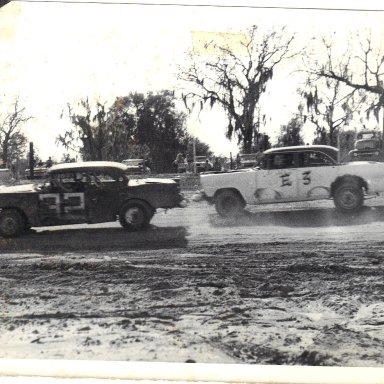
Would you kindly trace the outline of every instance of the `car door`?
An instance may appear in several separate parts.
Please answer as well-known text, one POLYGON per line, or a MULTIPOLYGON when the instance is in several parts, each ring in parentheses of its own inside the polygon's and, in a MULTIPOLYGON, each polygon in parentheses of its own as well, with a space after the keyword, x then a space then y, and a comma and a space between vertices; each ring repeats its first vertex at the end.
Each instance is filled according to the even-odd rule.
POLYGON ((117 213, 119 201, 119 193, 123 185, 118 176, 110 172, 102 170, 94 170, 87 173, 87 181, 85 191, 86 212, 87 214, 88 222, 93 223, 115 221, 117 213))
POLYGON ((39 214, 41 222, 50 225, 71 224, 82 223, 86 221, 84 192, 81 183, 76 178, 76 173, 63 173, 61 174, 56 174, 51 178, 50 182, 45 183, 39 195, 39 214))
POLYGON ((294 153, 288 152, 284 153, 273 153, 268 155, 264 160, 263 167, 256 172, 256 181, 255 202, 258 203, 272 203, 288 201, 295 201, 297 198, 297 177, 298 169, 296 166, 296 159, 294 153))
POLYGON ((330 196, 330 186, 337 176, 337 165, 334 160, 324 153, 319 151, 305 151, 298 154, 299 173, 298 176, 298 192, 302 200, 313 200, 327 198, 330 196))

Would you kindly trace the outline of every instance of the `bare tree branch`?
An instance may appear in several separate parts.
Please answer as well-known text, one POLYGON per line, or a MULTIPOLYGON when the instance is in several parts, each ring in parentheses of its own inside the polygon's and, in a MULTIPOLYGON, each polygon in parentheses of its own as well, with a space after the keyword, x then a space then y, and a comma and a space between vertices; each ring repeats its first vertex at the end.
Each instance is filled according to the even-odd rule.
POLYGON ((16 99, 13 105, 13 109, 11 112, 7 113, 5 117, 1 119, 0 126, 0 143, 1 159, 4 167, 6 167, 24 153, 26 144, 26 139, 24 135, 21 131, 22 125, 32 118, 31 116, 25 116, 25 107, 20 108, 18 99, 16 99))
POLYGON ((258 27, 254 26, 249 29, 246 39, 240 43, 245 49, 245 53, 237 51, 234 47, 229 44, 214 45, 218 53, 215 57, 204 60, 191 56, 191 63, 188 69, 181 71, 179 78, 191 84, 193 88, 183 94, 184 103, 188 107, 199 104, 201 110, 207 103, 211 108, 217 104, 226 112, 228 120, 226 136, 231 139, 234 134, 246 153, 250 151, 258 128, 258 123, 255 118, 255 113, 259 105, 261 95, 266 91, 267 85, 273 77, 274 69, 283 61, 296 55, 298 53, 289 53, 294 37, 287 34, 284 29, 263 34, 259 33, 258 27))

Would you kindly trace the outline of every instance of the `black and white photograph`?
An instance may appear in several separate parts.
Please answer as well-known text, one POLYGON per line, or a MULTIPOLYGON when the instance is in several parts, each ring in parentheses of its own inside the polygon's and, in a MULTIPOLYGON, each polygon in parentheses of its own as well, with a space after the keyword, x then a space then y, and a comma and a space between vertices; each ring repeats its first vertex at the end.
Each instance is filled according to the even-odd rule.
MULTIPOLYGON (((0 376, 8 375, 32 361, 50 366, 66 361, 91 363, 171 363, 178 367, 217 367, 217 377, 193 376, 195 381, 265 381, 269 376, 220 376, 231 365, 244 374, 253 367, 291 369, 295 367, 363 368, 339 382, 384 382, 384 327, 384 5, 378 1, 240 1, 176 2, 105 0, 0 0, 0 376), (372 378, 363 370, 375 368, 372 378)), ((138 379, 156 379, 142 370, 138 379)), ((310 380, 322 382, 316 372, 310 380)))

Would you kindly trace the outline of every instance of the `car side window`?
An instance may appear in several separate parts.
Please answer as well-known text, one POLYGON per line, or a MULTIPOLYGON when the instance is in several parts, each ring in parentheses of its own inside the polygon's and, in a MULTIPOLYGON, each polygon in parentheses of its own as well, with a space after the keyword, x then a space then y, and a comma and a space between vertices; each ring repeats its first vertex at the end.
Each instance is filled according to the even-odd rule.
POLYGON ((65 173, 57 174, 51 179, 52 189, 55 190, 67 192, 82 192, 84 188, 83 177, 83 173, 74 172, 67 172, 65 173))
POLYGON ((115 176, 110 174, 110 173, 102 171, 97 171, 93 174, 102 182, 111 182, 116 181, 116 180, 115 176))
POLYGON ((325 154, 321 152, 311 151, 305 151, 307 152, 303 152, 299 153, 299 167, 306 167, 327 166, 334 165, 333 161, 326 155, 325 154))
POLYGON ((295 166, 294 163, 294 157, 293 153, 275 153, 277 154, 273 154, 270 158, 270 162, 269 167, 271 169, 277 169, 292 168, 295 166))
POLYGON ((118 180, 118 176, 116 173, 110 172, 103 170, 91 170, 93 171, 88 171, 86 174, 86 183, 88 187, 104 188, 109 186, 112 188, 118 180))

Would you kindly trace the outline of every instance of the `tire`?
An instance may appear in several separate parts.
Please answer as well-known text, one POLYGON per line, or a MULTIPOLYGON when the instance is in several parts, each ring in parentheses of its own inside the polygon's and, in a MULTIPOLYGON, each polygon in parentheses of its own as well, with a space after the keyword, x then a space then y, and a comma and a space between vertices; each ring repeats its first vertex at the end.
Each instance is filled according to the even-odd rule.
POLYGON ((153 216, 154 212, 144 202, 137 201, 129 202, 122 207, 119 213, 119 221, 122 227, 130 231, 138 231, 144 229, 148 226, 150 221, 153 216))
POLYGON ((354 212, 359 210, 363 206, 364 200, 363 188, 356 183, 347 182, 349 183, 343 183, 337 187, 334 193, 333 200, 334 198, 334 203, 337 209, 342 212, 354 212))
POLYGON ((230 218, 239 217, 244 213, 244 209, 245 205, 243 200, 239 194, 233 191, 228 190, 220 192, 216 197, 215 200, 215 206, 216 210, 220 216, 230 218))
POLYGON ((0 212, 0 233, 3 237, 7 238, 16 237, 20 235, 24 231, 25 223, 21 214, 17 210, 13 209, 8 209, 0 212))

